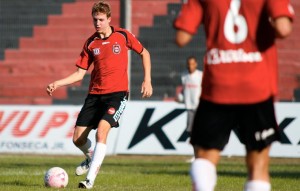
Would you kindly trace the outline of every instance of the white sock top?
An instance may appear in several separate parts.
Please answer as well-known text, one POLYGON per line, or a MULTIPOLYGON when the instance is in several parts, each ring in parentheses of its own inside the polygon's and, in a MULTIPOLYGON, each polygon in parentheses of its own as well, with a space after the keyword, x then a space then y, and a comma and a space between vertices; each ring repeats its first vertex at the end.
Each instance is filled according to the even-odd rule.
POLYGON ((191 166, 191 171, 190 171, 193 183, 194 189, 196 191, 213 191, 217 181, 217 177, 216 168, 214 164, 208 160, 204 159, 198 159, 195 159, 191 166))
POLYGON ((90 168, 89 170, 86 178, 93 184, 100 169, 103 161, 106 154, 106 148, 107 148, 106 144, 100 143, 97 142, 95 147, 91 163, 90 168))

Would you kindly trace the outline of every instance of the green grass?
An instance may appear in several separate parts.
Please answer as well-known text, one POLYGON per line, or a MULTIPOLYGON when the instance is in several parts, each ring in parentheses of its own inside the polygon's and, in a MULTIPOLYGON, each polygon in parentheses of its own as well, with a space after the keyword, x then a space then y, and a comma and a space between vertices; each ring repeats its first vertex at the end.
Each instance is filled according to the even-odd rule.
MULTIPOLYGON (((187 191, 191 190, 190 178, 188 173, 190 164, 185 162, 190 156, 148 156, 122 155, 120 156, 107 156, 96 180, 94 190, 109 191, 187 191)), ((74 175, 75 166, 80 163, 83 158, 78 156, 18 155, 0 155, 0 191, 24 191, 77 190, 78 181, 84 180, 85 176, 78 177, 74 175), (53 166, 58 166, 64 168, 69 175, 69 183, 66 189, 52 189, 44 187, 43 179, 45 171, 53 166)), ((300 159, 286 159, 272 158, 270 168, 272 179, 272 191, 300 191, 300 159)), ((244 164, 244 159, 240 157, 235 157, 229 158, 223 157, 218 168, 218 182, 215 191, 242 191, 246 176, 246 170, 244 164)))

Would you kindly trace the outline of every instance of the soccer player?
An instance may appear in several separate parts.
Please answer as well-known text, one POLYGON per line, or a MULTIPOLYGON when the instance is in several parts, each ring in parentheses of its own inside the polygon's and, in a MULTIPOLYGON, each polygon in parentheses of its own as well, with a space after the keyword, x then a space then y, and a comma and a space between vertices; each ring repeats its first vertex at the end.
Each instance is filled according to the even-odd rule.
POLYGON ((176 35, 176 43, 181 47, 185 46, 197 32, 199 25, 203 23, 206 36, 206 53, 204 59, 204 68, 201 99, 197 110, 192 131, 191 139, 196 159, 191 166, 191 174, 194 190, 199 191, 213 191, 217 181, 216 167, 220 158, 220 153, 228 142, 230 133, 234 128, 238 133, 241 141, 246 147, 246 162, 248 173, 248 178, 244 187, 245 191, 271 191, 269 171, 269 153, 271 143, 279 139, 278 127, 274 112, 274 101, 277 91, 277 56, 275 43, 276 37, 285 38, 291 33, 292 29, 293 10, 289 0, 211 0, 188 0, 182 5, 181 12, 174 22, 174 26, 177 30, 176 35))
MULTIPOLYGON (((197 68, 198 65, 197 60, 195 56, 189 56, 186 61, 187 69, 187 71, 184 71, 181 76, 181 80, 182 90, 177 96, 177 101, 180 102, 184 102, 186 110, 187 110, 187 122, 186 133, 190 135, 194 118, 199 102, 201 91, 201 85, 203 72, 198 69, 197 68)), ((189 162, 194 161, 194 157, 190 159, 186 161, 189 162)))
POLYGON ((201 84, 203 72, 198 69, 197 68, 198 65, 196 57, 192 56, 191 56, 187 58, 187 71, 185 71, 181 76, 181 80, 182 90, 183 91, 178 94, 177 99, 180 102, 184 102, 188 114, 187 117, 187 126, 186 130, 189 134, 191 132, 194 116, 199 102, 201 91, 201 84))
POLYGON ((110 26, 111 16, 111 12, 110 5, 102 0, 93 5, 92 10, 92 16, 93 22, 96 32, 86 40, 81 53, 76 63, 77 69, 74 73, 65 78, 59 80, 49 84, 47 90, 50 97, 57 88, 82 80, 90 66, 93 65, 88 95, 77 119, 73 137, 74 144, 85 154, 86 158, 76 169, 76 175, 82 175, 87 173, 86 180, 79 182, 79 188, 91 189, 106 154, 106 141, 111 127, 119 127, 118 122, 125 108, 128 97, 128 50, 133 50, 141 56, 144 70, 144 80, 141 86, 141 91, 142 97, 147 98, 152 95, 151 74, 151 64, 150 53, 142 45, 132 33, 124 29, 110 26), (91 141, 87 138, 92 129, 96 129, 96 144, 94 149, 91 148, 91 141))

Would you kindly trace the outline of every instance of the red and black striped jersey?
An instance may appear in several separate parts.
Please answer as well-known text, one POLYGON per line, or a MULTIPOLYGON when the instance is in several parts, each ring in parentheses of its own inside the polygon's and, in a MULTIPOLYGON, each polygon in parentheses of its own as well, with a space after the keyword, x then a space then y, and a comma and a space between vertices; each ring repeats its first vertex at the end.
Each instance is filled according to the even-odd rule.
POLYGON ((275 44, 275 31, 270 23, 270 19, 274 19, 281 16, 286 16, 293 19, 293 11, 291 6, 289 0, 192 0, 188 0, 182 7, 180 14, 174 23, 174 27, 185 31, 191 34, 195 34, 201 24, 203 24, 206 36, 206 53, 204 59, 204 71, 202 85, 202 98, 213 102, 225 104, 245 104, 259 102, 277 94, 277 56, 275 44))
POLYGON ((126 29, 110 27, 112 28, 112 33, 109 37, 101 39, 98 33, 94 33, 91 37, 89 37, 85 43, 82 51, 76 63, 76 66, 86 70, 93 64, 93 69, 91 75, 91 79, 89 89, 89 94, 105 94, 115 92, 124 91, 128 91, 128 50, 132 50, 139 54, 143 51, 143 47, 136 37, 126 29))

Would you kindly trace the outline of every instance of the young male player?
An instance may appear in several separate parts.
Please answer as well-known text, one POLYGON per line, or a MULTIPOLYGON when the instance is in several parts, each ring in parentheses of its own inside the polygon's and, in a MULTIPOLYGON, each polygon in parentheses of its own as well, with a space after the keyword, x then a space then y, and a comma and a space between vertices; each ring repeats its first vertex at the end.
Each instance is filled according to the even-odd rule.
POLYGON ((270 144, 278 139, 278 129, 274 113, 273 102, 277 92, 277 56, 275 44, 276 37, 283 38, 291 34, 292 26, 293 10, 288 0, 188 0, 183 5, 180 13, 174 24, 177 30, 176 39, 177 44, 182 47, 188 43, 197 31, 200 24, 204 24, 206 36, 206 54, 204 58, 204 69, 201 98, 192 129, 191 142, 194 147, 196 160, 191 164, 191 173, 194 190, 199 191, 213 191, 217 180, 216 167, 220 157, 220 153, 228 141, 231 130, 236 129, 240 136, 240 139, 246 147, 246 161, 248 173, 248 179, 244 187, 245 191, 271 191, 270 179, 268 171, 270 144))
MULTIPOLYGON (((203 73, 201 70, 197 69, 198 64, 197 60, 195 56, 189 56, 186 61, 186 64, 187 70, 182 73, 181 78, 182 91, 177 95, 177 99, 175 99, 179 102, 184 102, 186 110, 187 110, 187 122, 186 133, 191 134, 192 126, 195 114, 199 103, 201 91, 201 85, 203 73)), ((187 160, 187 162, 190 162, 194 160, 194 155, 191 159, 187 160)))
POLYGON ((187 117, 187 126, 186 131, 191 134, 192 125, 196 110, 199 102, 201 91, 201 84, 203 72, 198 69, 197 68, 198 65, 196 57, 192 56, 189 56, 186 61, 187 69, 187 71, 183 72, 181 76, 181 80, 182 90, 177 96, 177 100, 180 102, 184 102, 188 114, 187 117))
POLYGON ((127 30, 110 26, 111 16, 111 10, 109 4, 103 1, 93 4, 92 12, 93 23, 96 31, 92 36, 88 38, 84 45, 83 49, 76 63, 77 71, 67 77, 54 82, 48 85, 47 92, 51 96, 55 90, 59 87, 71 84, 78 81, 82 80, 86 72, 91 65, 94 67, 92 72, 88 95, 77 119, 73 137, 73 143, 86 155, 86 160, 81 163, 76 170, 77 176, 87 173, 86 180, 79 182, 79 188, 91 189, 106 154, 106 141, 111 127, 119 127, 118 121, 125 108, 128 97, 128 50, 132 50, 141 55, 144 71, 144 80, 141 87, 142 97, 146 98, 152 96, 151 73, 151 67, 150 54, 141 44, 132 33, 127 30), (91 149, 91 142, 88 138, 89 132, 93 129, 97 129, 95 149, 91 149))

